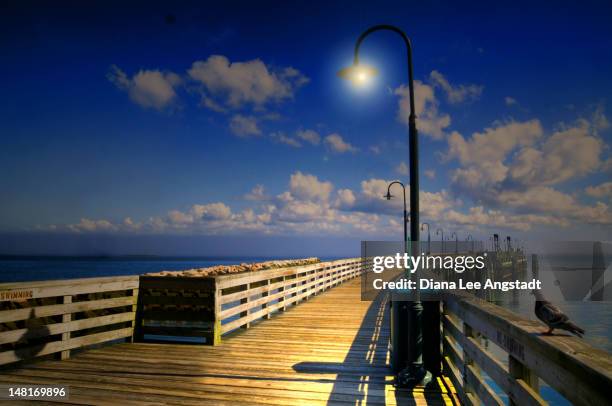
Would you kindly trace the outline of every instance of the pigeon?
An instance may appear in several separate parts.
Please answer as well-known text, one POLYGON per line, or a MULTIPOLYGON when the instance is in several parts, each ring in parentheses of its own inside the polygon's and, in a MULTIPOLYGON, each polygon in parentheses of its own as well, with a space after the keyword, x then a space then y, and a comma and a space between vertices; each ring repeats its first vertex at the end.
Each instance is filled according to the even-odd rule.
POLYGON ((544 332, 545 335, 551 335, 554 329, 562 329, 568 331, 581 338, 585 332, 584 330, 569 320, 569 317, 558 308, 544 298, 544 297, 540 291, 537 290, 532 292, 536 296, 535 309, 535 313, 537 317, 549 327, 548 331, 544 332))

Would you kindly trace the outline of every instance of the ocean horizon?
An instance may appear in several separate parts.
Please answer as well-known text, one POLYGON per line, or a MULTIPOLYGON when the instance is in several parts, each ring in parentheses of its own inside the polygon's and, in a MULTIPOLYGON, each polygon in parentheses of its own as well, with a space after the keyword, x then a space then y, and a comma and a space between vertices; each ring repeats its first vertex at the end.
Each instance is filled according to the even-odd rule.
MULTIPOLYGON (((285 257, 279 256, 176 256, 132 255, 110 256, 105 255, 83 256, 52 256, 48 255, 40 256, 4 255, 0 257, 0 283, 67 279, 141 274, 166 270, 173 271, 222 265, 228 265, 286 259, 297 259, 306 257, 289 256, 285 257)), ((318 257, 323 261, 338 259, 342 257, 318 257)))

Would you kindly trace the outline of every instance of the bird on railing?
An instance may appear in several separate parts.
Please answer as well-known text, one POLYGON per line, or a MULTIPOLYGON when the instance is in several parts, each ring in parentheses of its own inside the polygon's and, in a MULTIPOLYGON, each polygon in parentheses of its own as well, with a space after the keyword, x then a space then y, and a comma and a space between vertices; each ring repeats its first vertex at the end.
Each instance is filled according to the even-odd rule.
POLYGON ((581 338, 585 332, 584 330, 569 320, 569 317, 558 308, 544 298, 543 294, 538 290, 532 291, 536 298, 535 307, 535 313, 538 318, 548 326, 549 330, 542 334, 551 335, 554 329, 562 329, 570 332, 581 338))

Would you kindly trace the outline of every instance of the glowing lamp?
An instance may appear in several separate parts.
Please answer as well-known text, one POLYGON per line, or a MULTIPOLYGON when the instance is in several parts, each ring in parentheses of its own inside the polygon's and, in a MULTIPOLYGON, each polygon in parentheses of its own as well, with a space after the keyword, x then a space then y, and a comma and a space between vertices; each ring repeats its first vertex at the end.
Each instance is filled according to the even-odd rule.
POLYGON ((338 72, 338 76, 344 79, 350 80, 355 86, 362 86, 368 83, 371 78, 375 77, 378 73, 375 68, 364 65, 353 65, 342 69, 338 72))

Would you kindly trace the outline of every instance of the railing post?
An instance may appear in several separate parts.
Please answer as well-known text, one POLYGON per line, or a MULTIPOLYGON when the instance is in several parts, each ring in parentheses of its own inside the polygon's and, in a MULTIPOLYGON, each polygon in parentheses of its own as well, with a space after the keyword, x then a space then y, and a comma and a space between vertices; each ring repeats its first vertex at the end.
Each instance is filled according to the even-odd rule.
MULTIPOLYGON (((249 303, 250 299, 250 296, 248 291, 250 290, 250 283, 245 284, 245 289, 247 292, 247 296, 244 298, 240 300, 240 305, 244 304, 249 303)), ((249 309, 246 310, 240 313, 240 317, 247 317, 249 314, 249 309)), ((242 328, 247 329, 250 327, 250 322, 246 322, 242 327, 242 328)))
MULTIPOLYGON (((511 355, 509 355, 509 361, 508 370, 510 375, 515 379, 519 379, 526 383, 530 387, 537 393, 539 393, 539 380, 536 374, 528 368, 517 359, 511 355)), ((510 405, 514 405, 519 406, 510 396, 510 405)))
MULTIPOLYGON (((471 368, 477 380, 482 381, 482 378, 478 367, 464 349, 463 352, 463 367, 462 374, 465 397, 470 398, 475 398, 477 393, 475 388, 470 383, 469 375, 468 371, 471 368)), ((476 337, 472 328, 472 327, 465 322, 463 322, 464 339, 468 340, 476 337)), ((473 404, 475 402, 465 402, 469 404, 473 404)))
POLYGON ((213 346, 221 344, 221 319, 220 314, 222 309, 221 302, 222 290, 218 287, 216 277, 213 280, 213 308, 212 333, 210 339, 213 346))
MULTIPOLYGON (((62 323, 69 323, 72 319, 72 313, 66 313, 62 315, 62 323)), ((63 360, 70 358, 70 349, 61 351, 60 359, 63 360)), ((70 331, 62 333, 62 342, 66 342, 70 340, 71 336, 71 332, 70 331)), ((68 304, 72 303, 72 295, 68 295, 63 297, 63 304, 68 304)))
MULTIPOLYGON (((269 296, 269 293, 270 279, 267 279, 265 283, 266 287, 267 285, 267 289, 266 291, 262 293, 262 297, 266 297, 269 296)), ((265 319, 270 319, 271 316, 269 310, 264 316, 265 319)), ((267 304, 265 303, 263 304, 262 305, 262 309, 263 309, 267 308, 267 304)))
POLYGON ((136 302, 131 306, 132 311, 134 314, 134 318, 131 323, 132 330, 132 334, 131 337, 128 337, 127 340, 132 343, 135 341, 135 334, 137 326, 136 324, 138 320, 138 304, 139 290, 137 287, 136 289, 132 289, 132 297, 136 298, 136 302))
MULTIPOLYGON (((278 299, 283 302, 283 307, 282 305, 281 311, 286 311, 286 294, 282 294, 284 295, 278 299)), ((286 276, 282 276, 283 287, 279 288, 279 291, 285 292, 286 288, 286 276)))

